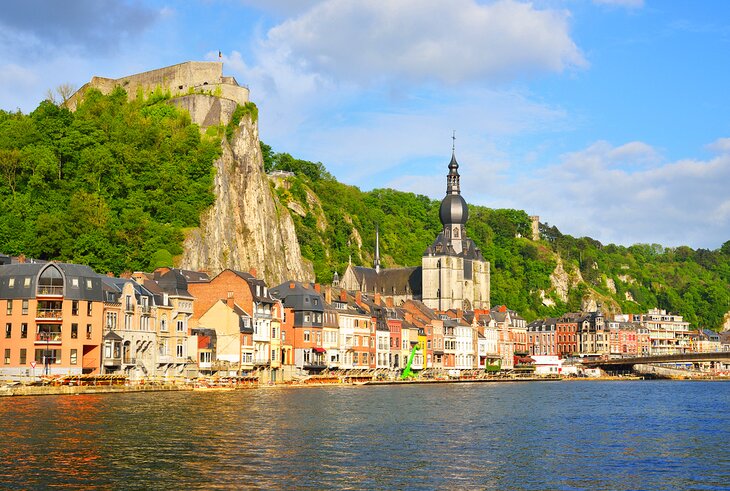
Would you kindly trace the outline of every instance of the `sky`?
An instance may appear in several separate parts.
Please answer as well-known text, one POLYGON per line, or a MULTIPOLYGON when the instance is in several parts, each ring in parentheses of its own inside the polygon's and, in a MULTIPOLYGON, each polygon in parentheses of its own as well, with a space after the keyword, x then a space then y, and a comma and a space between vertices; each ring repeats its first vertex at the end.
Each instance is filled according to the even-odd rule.
POLYGON ((322 0, 56 1, 26 0, 6 3, 0 11, 0 109, 31 112, 52 89, 68 82, 78 88, 96 75, 114 78, 191 60, 218 60, 220 51, 225 73, 250 88, 251 98, 259 108, 260 138, 276 151, 322 163, 340 181, 366 190, 388 187, 441 199, 453 144, 459 162, 463 195, 469 203, 491 207, 521 209, 566 233, 616 244, 657 243, 668 247, 719 248, 730 236, 730 2, 719 0, 692 1, 652 0, 322 0))

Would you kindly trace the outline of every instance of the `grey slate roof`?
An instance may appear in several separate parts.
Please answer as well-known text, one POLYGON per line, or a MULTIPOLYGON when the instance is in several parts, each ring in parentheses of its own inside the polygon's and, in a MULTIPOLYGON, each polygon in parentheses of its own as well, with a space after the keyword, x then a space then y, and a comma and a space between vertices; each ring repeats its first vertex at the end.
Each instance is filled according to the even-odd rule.
POLYGON ((323 296, 307 285, 306 287, 300 282, 291 281, 283 283, 270 290, 271 294, 282 301, 284 307, 291 308, 296 311, 303 311, 324 312, 324 300, 323 296))
POLYGON ((48 267, 56 267, 60 271, 63 281, 64 298, 74 300, 103 301, 102 277, 87 266, 68 263, 61 263, 52 262, 48 263, 18 263, 0 266, 0 299, 25 299, 35 298, 40 274, 48 267), (13 284, 11 288, 11 278, 13 284))
POLYGON ((162 292, 169 294, 167 295, 193 297, 187 289, 187 281, 185 277, 179 269, 171 269, 165 273, 155 273, 155 280, 162 292))
POLYGON ((382 269, 378 272, 373 268, 369 268, 355 265, 352 269, 360 285, 365 285, 365 291, 373 293, 377 292, 386 295, 405 295, 420 296, 422 291, 422 270, 421 266, 404 268, 386 268, 382 269))

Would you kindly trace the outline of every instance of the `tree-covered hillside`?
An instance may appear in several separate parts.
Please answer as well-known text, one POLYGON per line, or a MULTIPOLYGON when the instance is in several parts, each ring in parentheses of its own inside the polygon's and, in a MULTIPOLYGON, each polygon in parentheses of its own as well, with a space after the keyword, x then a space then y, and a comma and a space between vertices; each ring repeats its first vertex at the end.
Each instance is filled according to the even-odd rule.
POLYGON ((159 265, 171 265, 173 256, 182 253, 183 228, 197 226, 201 212, 212 203, 213 162, 220 152, 220 140, 201 137, 198 126, 191 124, 189 115, 166 102, 167 96, 159 92, 129 103, 125 91, 119 88, 106 97, 96 90, 88 90, 84 101, 74 113, 45 100, 30 115, 0 111, 0 251, 9 254, 24 254, 35 258, 64 260, 87 264, 99 271, 148 270, 159 265))
MULTIPOLYGON (((492 265, 491 304, 506 304, 529 320, 580 309, 584 300, 590 298, 603 303, 605 309, 613 312, 636 313, 657 307, 681 314, 695 327, 720 328, 724 314, 730 310, 730 240, 716 251, 696 250, 686 247, 671 249, 641 244, 629 247, 606 245, 589 238, 576 238, 563 234, 555 227, 541 226, 541 240, 532 242, 529 217, 524 211, 491 209, 471 205, 467 230, 492 265), (559 260, 572 279, 567 298, 561 298, 550 279, 559 260)), ((266 171, 281 170, 294 172, 296 176, 283 179, 276 187, 280 201, 292 209, 302 254, 312 261, 319 282, 330 282, 335 271, 342 274, 350 259, 356 265, 371 265, 374 251, 376 223, 380 228, 381 259, 385 267, 418 265, 425 250, 442 228, 437 214, 440 202, 423 196, 386 189, 377 189, 368 192, 337 182, 321 164, 297 159, 286 153, 276 153, 262 143, 266 171)))

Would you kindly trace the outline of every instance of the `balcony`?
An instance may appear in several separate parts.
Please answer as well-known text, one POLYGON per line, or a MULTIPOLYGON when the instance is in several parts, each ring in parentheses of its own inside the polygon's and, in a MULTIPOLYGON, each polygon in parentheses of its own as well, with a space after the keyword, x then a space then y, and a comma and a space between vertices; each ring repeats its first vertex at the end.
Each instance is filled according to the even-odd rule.
POLYGON ((169 364, 173 363, 173 357, 170 355, 159 355, 158 358, 158 363, 161 364, 169 364))
POLYGON ((103 361, 103 366, 106 367, 116 367, 121 366, 121 360, 120 356, 115 358, 105 358, 103 361))
POLYGON ((125 305, 125 312, 129 313, 133 313, 135 310, 135 305, 131 303, 129 303, 125 305))
POLYGON ((36 334, 36 338, 35 343, 38 344, 46 343, 51 344, 61 344, 62 338, 61 332, 40 332, 36 334))
POLYGON ((50 321, 50 320, 57 321, 62 319, 62 309, 38 309, 35 316, 37 322, 50 321))
POLYGON ((136 365, 137 361, 136 357, 126 356, 123 359, 123 364, 126 365, 136 365))
POLYGON ((63 297, 64 287, 62 286, 52 286, 40 286, 37 288, 36 295, 37 298, 44 297, 49 298, 54 298, 63 297))
POLYGON ((139 308, 140 312, 145 315, 149 315, 151 312, 151 307, 148 305, 141 305, 139 308))

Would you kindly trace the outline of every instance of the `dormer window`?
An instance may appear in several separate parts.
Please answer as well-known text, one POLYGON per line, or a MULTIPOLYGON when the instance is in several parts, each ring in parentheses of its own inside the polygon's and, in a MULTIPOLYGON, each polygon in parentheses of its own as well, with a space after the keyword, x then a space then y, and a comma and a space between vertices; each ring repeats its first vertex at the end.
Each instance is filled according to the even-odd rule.
POLYGON ((38 284, 38 290, 41 294, 62 295, 63 293, 63 286, 64 284, 62 275, 59 269, 55 265, 50 265, 42 271, 39 277, 38 284))

